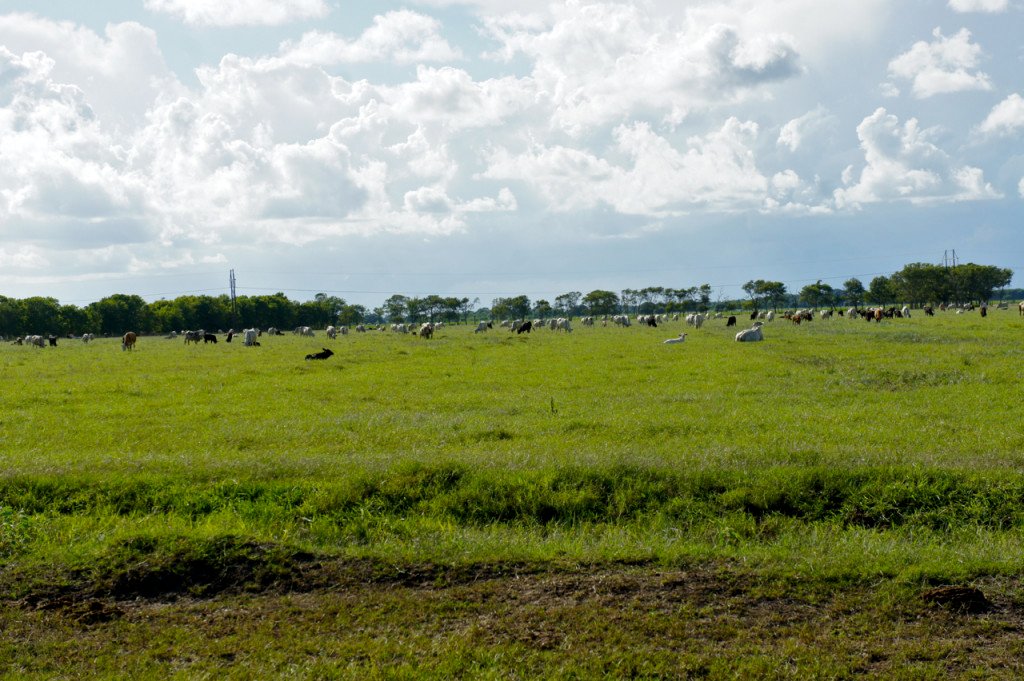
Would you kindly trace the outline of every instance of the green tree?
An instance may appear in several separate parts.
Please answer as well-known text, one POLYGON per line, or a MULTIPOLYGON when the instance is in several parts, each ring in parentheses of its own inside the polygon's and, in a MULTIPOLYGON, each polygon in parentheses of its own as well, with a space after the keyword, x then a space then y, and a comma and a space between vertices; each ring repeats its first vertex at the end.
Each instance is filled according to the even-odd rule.
POLYGON ((608 315, 615 314, 618 308, 618 297, 614 292, 605 290, 594 290, 584 296, 583 303, 591 315, 608 315))
POLYGON ((495 318, 500 319, 525 319, 530 315, 531 305, 529 298, 524 295, 513 297, 493 299, 491 310, 495 318))
POLYGON ((556 296, 554 303, 554 309, 569 318, 578 312, 579 303, 582 297, 582 293, 576 291, 573 291, 556 296))
POLYGON ((153 332, 148 313, 148 306, 142 298, 136 295, 114 294, 89 305, 87 309, 93 313, 100 326, 99 332, 104 334, 120 336, 127 331, 135 331, 141 333, 153 332))
POLYGON ((845 300, 850 306, 859 307, 863 302, 866 291, 861 281, 856 278, 852 278, 843 283, 844 289, 845 300))
POLYGON ((22 325, 26 333, 45 335, 50 334, 56 334, 60 332, 60 307, 57 299, 49 297, 31 297, 23 300, 21 305, 22 325))
POLYGON ((896 293, 891 281, 888 277, 882 276, 877 276, 870 282, 866 297, 869 302, 881 305, 886 305, 895 301, 896 297, 896 293))
POLYGON ((965 302, 969 301, 986 302, 991 298, 994 290, 1009 285, 1013 275, 1012 270, 993 266, 985 266, 972 263, 966 263, 950 268, 952 287, 957 296, 956 302, 965 302))
POLYGON ((547 300, 541 299, 534 303, 533 313, 537 318, 545 319, 550 316, 551 316, 553 309, 550 303, 547 300))
POLYGON ((831 306, 834 301, 834 291, 833 287, 818 280, 815 284, 804 286, 800 293, 800 298, 806 302, 811 307, 817 308, 825 306, 831 306))
POLYGON ((404 320, 408 310, 408 304, 409 298, 400 294, 395 294, 386 299, 383 304, 383 308, 388 321, 392 323, 396 323, 404 320))

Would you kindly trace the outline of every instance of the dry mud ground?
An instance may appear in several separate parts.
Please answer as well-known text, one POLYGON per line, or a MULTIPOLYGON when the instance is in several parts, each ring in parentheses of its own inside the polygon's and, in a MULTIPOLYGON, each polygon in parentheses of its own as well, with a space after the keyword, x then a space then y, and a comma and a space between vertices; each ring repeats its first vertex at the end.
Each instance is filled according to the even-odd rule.
POLYGON ((989 603, 977 608, 927 603, 920 588, 904 588, 889 582, 849 584, 766 577, 723 565, 673 569, 644 564, 611 566, 499 564, 456 569, 422 565, 410 568, 355 561, 309 561, 292 579, 249 592, 225 590, 199 598, 168 583, 166 589, 98 591, 68 585, 61 591, 31 594, 7 606, 1 618, 0 671, 8 677, 256 678, 596 678, 1020 678, 1024 673, 1024 604, 1017 601, 1020 583, 1003 578, 978 583, 989 603))

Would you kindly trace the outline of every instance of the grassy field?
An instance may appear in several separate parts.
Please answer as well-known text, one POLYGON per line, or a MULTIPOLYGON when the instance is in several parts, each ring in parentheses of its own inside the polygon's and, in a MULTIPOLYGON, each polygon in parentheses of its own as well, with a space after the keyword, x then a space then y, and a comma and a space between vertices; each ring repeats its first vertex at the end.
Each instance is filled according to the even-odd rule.
POLYGON ((528 336, 450 326, 430 341, 383 332, 327 339, 263 338, 261 348, 141 337, 134 352, 122 352, 118 340, 61 341, 59 348, 0 347, 0 596, 0 674, 11 676, 255 677, 758 677, 781 678, 1020 676, 1024 604, 1024 434, 1020 418, 1024 318, 999 311, 871 323, 839 319, 794 326, 782 320, 766 325, 765 343, 737 344, 722 320, 710 321, 680 346, 660 343, 685 329, 681 321, 659 328, 578 328, 571 334, 538 331, 528 336), (979 586, 990 603, 972 612, 927 603, 921 593, 945 584, 979 586), (337 353, 325 363, 302 360, 323 346, 337 353))

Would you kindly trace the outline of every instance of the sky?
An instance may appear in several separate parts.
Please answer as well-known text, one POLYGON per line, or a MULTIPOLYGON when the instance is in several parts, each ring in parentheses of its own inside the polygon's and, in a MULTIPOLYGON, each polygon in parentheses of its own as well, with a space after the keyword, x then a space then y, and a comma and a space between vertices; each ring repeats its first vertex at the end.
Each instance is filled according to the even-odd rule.
POLYGON ((281 292, 301 301, 323 291, 372 308, 392 294, 469 297, 488 307, 495 297, 525 294, 535 301, 574 291, 711 284, 717 298, 740 297, 742 284, 754 278, 782 281, 794 292, 817 279, 838 288, 852 276, 866 283, 912 262, 940 263, 955 251, 958 261, 1024 269, 1024 0, 662 0, 541 2, 536 0, 133 0, 0 0, 0 296, 53 296, 65 304, 84 305, 116 292, 152 299, 227 292, 232 269, 240 296, 281 292))

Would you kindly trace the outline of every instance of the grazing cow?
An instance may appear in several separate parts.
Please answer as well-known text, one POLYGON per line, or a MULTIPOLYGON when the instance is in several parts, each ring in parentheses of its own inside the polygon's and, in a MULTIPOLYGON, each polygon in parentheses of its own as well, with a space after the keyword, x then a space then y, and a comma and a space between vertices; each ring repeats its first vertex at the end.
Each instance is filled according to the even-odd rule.
POLYGON ((765 320, 769 322, 773 321, 775 316, 775 312, 770 310, 765 315, 765 320))
POLYGON ((193 343, 198 344, 203 338, 204 334, 199 331, 186 331, 184 335, 184 343, 186 344, 193 343))
POLYGON ((333 325, 326 328, 326 334, 330 340, 336 339, 337 334, 337 330, 333 325))
POLYGON ((256 329, 252 328, 250 329, 246 329, 242 331, 243 338, 243 342, 244 346, 248 347, 259 346, 257 339, 257 333, 256 329))
POLYGON ((563 330, 567 332, 572 332, 571 322, 566 318, 558 318, 555 322, 555 330, 563 330))
POLYGON ((315 334, 311 327, 307 326, 301 326, 300 329, 300 335, 309 337, 313 337, 315 334))
POLYGON ((904 305, 900 311, 903 318, 910 318, 911 314, 909 306, 904 305))
POLYGON ((272 336, 283 335, 283 334, 278 328, 274 327, 270 327, 268 330, 268 334, 272 336))
POLYGON ((137 334, 130 331, 125 333, 122 339, 122 350, 133 350, 137 340, 137 334))
POLYGON ((752 312, 750 316, 750 320, 753 321, 758 319, 759 313, 757 309, 755 308, 752 312))
POLYGON ((517 334, 528 333, 532 331, 533 326, 533 322, 529 321, 525 321, 516 331, 517 334))
POLYGON ((25 342, 30 345, 42 348, 46 346, 46 340, 43 336, 39 335, 31 335, 25 337, 25 342))
POLYGON ((763 341, 762 322, 755 322, 752 328, 741 331, 735 335, 735 340, 738 342, 750 342, 763 341))
POLYGON ((366 331, 366 327, 362 324, 358 324, 355 328, 356 331, 360 333, 365 333, 366 331))
POLYGON ((1019 315, 1024 316, 1024 301, 1023 301, 1018 304, 1019 315))
POLYGON ((489 321, 479 321, 475 329, 474 328, 474 333, 486 332, 489 329, 493 329, 493 323, 489 321))
POLYGON ((421 324, 418 333, 419 337, 427 339, 431 339, 434 331, 434 325, 428 322, 421 324))
POLYGON ((204 344, 213 342, 215 345, 218 341, 216 335, 209 333, 205 333, 203 336, 203 340, 204 344))
POLYGON ((235 333, 233 329, 227 333, 226 340, 227 343, 231 343, 233 337, 235 333))
MULTIPOLYGON (((883 316, 883 311, 880 307, 873 310, 873 317, 876 323, 880 323, 883 316)), ((869 321, 872 318, 868 317, 869 321)))
POLYGON ((930 306, 925 306, 923 309, 924 314, 927 316, 934 316, 934 311, 932 307, 930 306))
POLYGON ((340 335, 348 335, 349 331, 349 328, 345 325, 341 325, 337 330, 340 335))
POLYGON ((685 342, 686 338, 688 334, 686 333, 681 333, 678 337, 665 340, 662 344, 676 344, 685 342))
POLYGON ((47 339, 50 347, 57 347, 57 343, 58 337, 54 335, 50 335, 47 339))
POLYGON ((87 343, 93 340, 94 340, 94 334, 90 333, 84 333, 81 339, 84 343, 87 343))
POLYGON ((325 360, 334 354, 330 349, 324 348, 323 347, 322 352, 308 354, 305 356, 305 360, 325 360))
POLYGON ((732 315, 727 318, 727 325, 726 323, 727 328, 730 327, 736 326, 737 322, 737 320, 736 316, 732 315))
MULTIPOLYGON (((987 305, 984 304, 980 306, 980 316, 982 317, 986 317, 987 315, 987 305)), ((55 345, 55 341, 52 341, 52 344, 55 345)))

